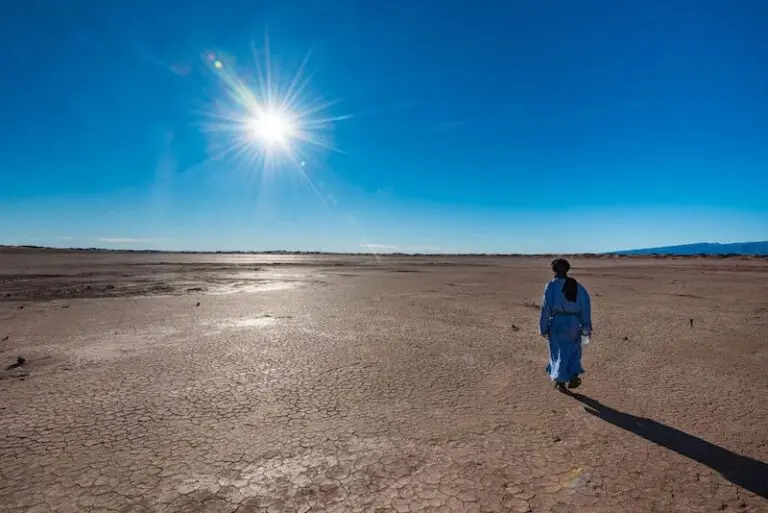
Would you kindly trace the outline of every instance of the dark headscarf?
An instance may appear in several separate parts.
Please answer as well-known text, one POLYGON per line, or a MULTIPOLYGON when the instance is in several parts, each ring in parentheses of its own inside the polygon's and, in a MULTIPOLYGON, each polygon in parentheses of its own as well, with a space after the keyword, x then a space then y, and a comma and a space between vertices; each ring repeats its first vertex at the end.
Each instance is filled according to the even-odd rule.
POLYGON ((556 276, 561 278, 565 278, 565 282, 562 291, 566 299, 570 302, 576 302, 578 294, 578 282, 574 279, 567 276, 567 274, 570 269, 570 263, 565 259, 559 258, 552 261, 552 269, 556 276))

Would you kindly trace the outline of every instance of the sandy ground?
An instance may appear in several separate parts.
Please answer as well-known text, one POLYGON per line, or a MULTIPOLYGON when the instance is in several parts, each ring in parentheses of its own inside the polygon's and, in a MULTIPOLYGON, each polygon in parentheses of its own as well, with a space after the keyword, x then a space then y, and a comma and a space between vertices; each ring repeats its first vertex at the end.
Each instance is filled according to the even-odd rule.
POLYGON ((547 260, 518 258, 415 258, 70 254, 26 253, 0 255, 0 511, 59 512, 505 512, 657 512, 768 511, 768 264, 765 260, 573 259, 574 274, 593 294, 596 335, 585 354, 586 376, 577 396, 558 394, 545 377, 546 344, 536 333, 539 296, 550 274, 547 260))

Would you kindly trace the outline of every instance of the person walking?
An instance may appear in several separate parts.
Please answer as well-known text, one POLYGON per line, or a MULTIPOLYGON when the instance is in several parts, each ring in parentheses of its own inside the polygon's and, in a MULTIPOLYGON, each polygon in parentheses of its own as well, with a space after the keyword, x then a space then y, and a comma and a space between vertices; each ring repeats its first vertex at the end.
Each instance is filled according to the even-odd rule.
POLYGON ((591 305, 590 297, 586 289, 574 279, 568 276, 570 265, 568 261, 562 258, 557 258, 551 264, 555 277, 546 284, 540 312, 540 335, 548 339, 549 349, 549 361, 546 370, 554 386, 561 391, 566 391, 566 387, 573 389, 581 385, 580 375, 584 373, 581 360, 582 355, 581 336, 589 336, 592 332, 591 305))

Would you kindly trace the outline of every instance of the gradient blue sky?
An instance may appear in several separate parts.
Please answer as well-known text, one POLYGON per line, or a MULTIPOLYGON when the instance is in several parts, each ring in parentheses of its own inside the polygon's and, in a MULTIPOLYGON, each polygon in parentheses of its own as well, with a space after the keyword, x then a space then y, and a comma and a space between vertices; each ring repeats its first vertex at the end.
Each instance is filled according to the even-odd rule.
POLYGON ((768 240, 768 203, 765 185, 768 162, 768 3, 761 0, 461 2, 447 0, 397 1, 54 1, 18 2, 0 21, 3 70, 0 80, 0 243, 211 250, 310 249, 342 251, 563 252, 599 251, 702 241, 768 240), (245 79, 257 73, 250 43, 262 48, 268 32, 272 63, 281 78, 290 78, 311 48, 309 93, 340 101, 323 115, 352 117, 334 124, 330 136, 341 153, 308 147, 306 172, 317 189, 313 190, 292 166, 279 166, 269 180, 261 180, 262 169, 242 161, 213 159, 217 135, 205 129, 212 106, 225 97, 220 78, 204 65, 203 54, 213 51, 245 79))

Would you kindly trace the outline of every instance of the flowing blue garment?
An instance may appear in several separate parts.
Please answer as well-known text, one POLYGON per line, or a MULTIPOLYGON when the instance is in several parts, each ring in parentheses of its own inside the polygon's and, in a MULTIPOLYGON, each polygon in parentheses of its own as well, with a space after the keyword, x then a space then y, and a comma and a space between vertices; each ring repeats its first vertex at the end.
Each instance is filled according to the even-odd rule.
POLYGON ((549 342, 549 361, 546 370, 551 380, 561 383, 567 382, 584 372, 581 361, 582 351, 580 340, 581 333, 590 334, 592 330, 591 307, 589 294, 584 287, 578 284, 578 294, 575 302, 568 301, 562 291, 566 278, 555 278, 546 285, 540 313, 540 335, 547 337, 549 342))

